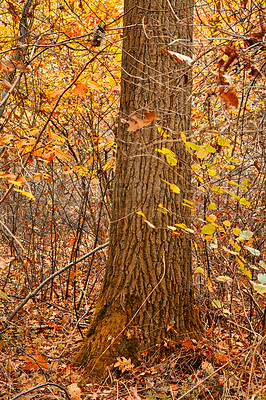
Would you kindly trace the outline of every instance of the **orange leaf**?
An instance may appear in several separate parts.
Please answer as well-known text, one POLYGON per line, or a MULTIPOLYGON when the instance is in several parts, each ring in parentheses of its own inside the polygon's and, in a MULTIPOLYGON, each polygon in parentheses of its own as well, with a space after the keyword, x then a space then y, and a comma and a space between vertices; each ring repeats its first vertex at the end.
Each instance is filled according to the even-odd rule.
POLYGON ((39 353, 35 350, 27 349, 30 353, 31 357, 30 357, 26 355, 22 356, 22 360, 23 359, 28 362, 26 362, 22 369, 25 370, 37 371, 37 370, 41 369, 45 371, 46 371, 50 368, 48 366, 46 357, 39 353))
POLYGON ((78 82, 72 90, 75 94, 81 95, 85 95, 88 91, 88 83, 84 82, 85 83, 81 82, 78 82))
POLYGON ((182 342, 182 346, 188 349, 192 349, 195 350, 197 349, 197 345, 195 344, 193 344, 194 339, 193 341, 191 341, 193 340, 188 337, 186 337, 182 342))
POLYGON ((134 132, 152 123, 153 121, 158 120, 160 119, 156 113, 152 112, 146 112, 145 114, 144 112, 145 117, 144 119, 140 119, 138 115, 134 115, 130 117, 133 119, 135 120, 127 122, 129 123, 128 132, 134 132))

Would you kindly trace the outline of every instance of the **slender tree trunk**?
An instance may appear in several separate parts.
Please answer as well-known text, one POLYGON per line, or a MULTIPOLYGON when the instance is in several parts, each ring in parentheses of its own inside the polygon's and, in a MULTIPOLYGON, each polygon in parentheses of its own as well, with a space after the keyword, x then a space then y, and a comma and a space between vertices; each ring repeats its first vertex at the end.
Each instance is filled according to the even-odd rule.
POLYGON ((191 74, 185 62, 178 63, 175 58, 166 53, 165 49, 191 56, 193 0, 148 0, 142 1, 125 0, 125 15, 124 20, 120 119, 117 136, 117 160, 107 270, 94 318, 87 334, 87 338, 76 359, 80 363, 86 363, 84 380, 96 380, 103 376, 106 367, 114 362, 118 356, 130 357, 134 362, 144 354, 159 354, 159 348, 164 343, 163 348, 171 347, 188 335, 199 336, 202 329, 193 301, 190 236, 184 232, 175 236, 168 227, 180 222, 190 226, 190 210, 182 201, 191 199, 190 157, 183 144, 180 133, 191 134, 191 74), (127 121, 136 114, 143 118, 144 112, 154 112, 160 117, 158 123, 168 137, 163 137, 154 123, 136 132, 129 132, 127 121), (155 149, 170 149, 176 155, 177 163, 174 167, 169 165, 165 156, 155 149), (180 194, 174 193, 165 181, 177 185, 180 189, 180 194), (169 211, 165 214, 157 210, 160 203, 169 211), (137 211, 142 211, 147 219, 154 227, 147 223, 137 211), (182 39, 169 46, 175 38, 182 39))

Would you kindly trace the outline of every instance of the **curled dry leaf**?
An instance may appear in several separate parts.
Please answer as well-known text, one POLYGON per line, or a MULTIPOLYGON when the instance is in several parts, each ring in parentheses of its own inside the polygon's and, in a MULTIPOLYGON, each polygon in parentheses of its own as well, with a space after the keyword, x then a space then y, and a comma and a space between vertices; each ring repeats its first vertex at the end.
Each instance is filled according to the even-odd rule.
POLYGON ((175 52, 163 49, 163 51, 167 52, 170 55, 174 56, 176 60, 176 61, 181 62, 183 61, 189 63, 187 64, 191 64, 193 61, 193 59, 191 57, 184 55, 180 53, 175 52))
POLYGON ((219 95, 223 101, 224 101, 226 110, 228 110, 232 107, 237 108, 238 106, 238 99, 236 91, 233 87, 229 87, 229 89, 227 90, 222 86, 220 86, 219 89, 219 95))
POLYGON ((160 119, 156 113, 154 112, 146 112, 144 113, 145 117, 144 119, 139 118, 139 116, 137 115, 130 116, 132 117, 130 118, 134 120, 132 121, 127 122, 129 123, 128 132, 134 132, 152 123, 153 121, 158 120, 160 119))
POLYGON ((11 73, 15 70, 15 68, 12 62, 8 60, 0 60, 0 70, 1 68, 4 72, 11 73))
POLYGON ((12 86, 11 83, 4 79, 3 81, 3 85, 6 90, 10 90, 12 86))

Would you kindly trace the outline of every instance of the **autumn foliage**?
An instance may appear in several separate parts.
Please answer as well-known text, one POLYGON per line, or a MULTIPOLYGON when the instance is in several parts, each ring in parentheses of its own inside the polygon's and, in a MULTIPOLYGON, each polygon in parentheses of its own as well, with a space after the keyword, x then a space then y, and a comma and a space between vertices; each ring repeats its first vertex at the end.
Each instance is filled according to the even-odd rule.
MULTIPOLYGON (((4 400, 28 390, 33 396, 40 392, 45 398, 68 398, 80 400, 81 391, 77 384, 83 371, 74 368, 70 363, 92 318, 106 262, 106 248, 75 264, 76 260, 108 241, 108 230, 112 200, 112 183, 114 175, 119 102, 123 4, 120 0, 63 2, 45 1, 16 2, 12 0, 1 2, 0 51, 0 197, 1 212, 0 221, 0 310, 3 327, 1 335, 0 393, 4 400), (5 325, 7 318, 26 297, 46 279, 67 264, 72 264, 65 272, 52 279, 5 325)), ((96 398, 101 393, 112 398, 126 398, 140 400, 146 398, 210 398, 221 399, 254 398, 262 399, 265 392, 266 276, 265 241, 265 211, 266 203, 265 180, 265 0, 225 1, 196 1, 194 19, 194 39, 193 58, 162 48, 157 50, 184 66, 181 78, 186 81, 188 69, 193 68, 192 132, 168 132, 160 118, 160 110, 143 114, 137 110, 121 122, 142 139, 142 129, 152 124, 158 128, 158 146, 154 155, 175 171, 179 157, 167 148, 169 141, 181 140, 192 159, 193 200, 182 199, 183 205, 191 210, 194 224, 188 227, 176 217, 176 224, 164 227, 173 235, 189 235, 193 244, 193 253, 195 292, 206 336, 200 343, 186 337, 179 347, 168 341, 162 344, 173 352, 170 358, 157 366, 143 356, 143 364, 136 366, 123 356, 113 365, 119 376, 116 388, 109 382, 109 388, 97 386, 83 389, 96 398), (128 381, 120 385, 120 376, 128 381)), ((175 181, 162 181, 175 196, 182 195, 175 181)), ((159 203, 156 213, 172 213, 167 204, 159 203)), ((141 211, 137 213, 152 229, 156 228, 141 211)), ((169 329, 175 328, 169 320, 169 329)))

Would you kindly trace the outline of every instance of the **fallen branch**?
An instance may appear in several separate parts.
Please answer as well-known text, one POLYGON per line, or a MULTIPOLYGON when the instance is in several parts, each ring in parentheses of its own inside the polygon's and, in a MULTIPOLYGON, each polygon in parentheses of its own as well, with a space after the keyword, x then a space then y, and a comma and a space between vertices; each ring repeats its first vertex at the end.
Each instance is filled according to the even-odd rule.
POLYGON ((25 298, 16 308, 9 316, 3 325, 4 325, 4 329, 5 329, 15 316, 24 306, 31 298, 35 297, 36 294, 48 283, 54 278, 62 273, 71 267, 82 261, 93 254, 104 248, 108 246, 109 242, 106 243, 101 245, 95 248, 75 261, 74 261, 57 271, 46 279, 34 290, 25 297, 25 298))
POLYGON ((37 389, 47 386, 53 386, 57 387, 65 392, 66 395, 69 400, 71 400, 71 399, 66 389, 62 386, 58 384, 47 382, 46 383, 38 385, 25 391, 20 393, 11 399, 9 400, 14 400, 22 396, 23 395, 27 394, 37 389))

